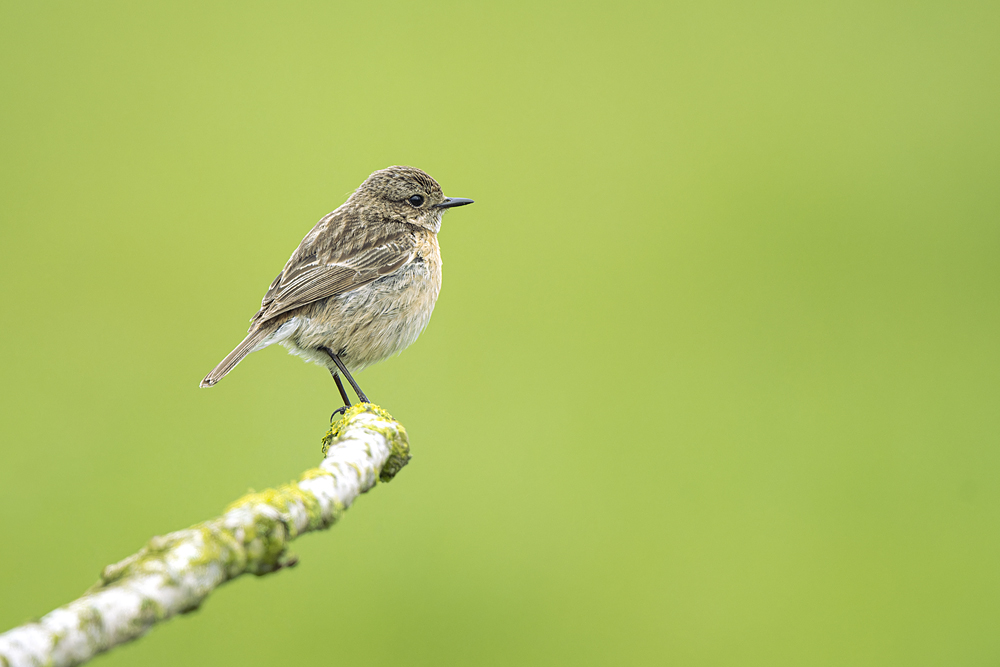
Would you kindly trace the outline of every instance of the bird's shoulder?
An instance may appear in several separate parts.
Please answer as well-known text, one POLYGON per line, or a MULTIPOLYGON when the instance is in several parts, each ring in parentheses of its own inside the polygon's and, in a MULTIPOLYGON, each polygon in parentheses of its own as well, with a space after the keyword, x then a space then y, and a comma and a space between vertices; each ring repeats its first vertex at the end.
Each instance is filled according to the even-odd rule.
POLYGON ((314 301, 356 289, 382 276, 395 272, 413 260, 426 244, 422 231, 404 223, 391 220, 367 220, 360 210, 345 206, 323 217, 305 237, 270 286, 262 301, 260 310, 251 321, 255 324, 314 301))

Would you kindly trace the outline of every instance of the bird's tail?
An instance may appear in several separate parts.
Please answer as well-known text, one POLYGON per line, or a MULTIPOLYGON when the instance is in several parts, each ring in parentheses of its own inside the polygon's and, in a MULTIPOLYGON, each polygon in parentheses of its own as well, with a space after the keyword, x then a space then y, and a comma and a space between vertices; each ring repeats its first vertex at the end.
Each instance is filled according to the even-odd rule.
POLYGON ((248 354, 254 351, 259 343, 272 331, 266 328, 252 330, 244 340, 217 365, 200 383, 200 387, 204 388, 213 386, 226 375, 248 354))

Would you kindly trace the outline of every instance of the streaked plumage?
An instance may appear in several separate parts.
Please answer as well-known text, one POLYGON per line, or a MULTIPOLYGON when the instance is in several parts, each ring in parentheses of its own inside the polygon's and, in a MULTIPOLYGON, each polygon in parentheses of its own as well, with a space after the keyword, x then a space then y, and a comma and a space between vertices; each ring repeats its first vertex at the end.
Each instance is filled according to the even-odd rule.
POLYGON ((202 388, 214 385, 248 354, 278 342, 293 352, 336 373, 336 367, 324 348, 334 351, 352 373, 386 358, 412 344, 429 321, 441 284, 441 259, 436 236, 446 207, 472 202, 445 198, 437 182, 418 168, 396 166, 373 173, 343 205, 320 220, 300 244, 264 296, 259 312, 252 318, 248 335, 201 383, 202 388), (411 203, 416 195, 424 199, 420 207, 411 203))

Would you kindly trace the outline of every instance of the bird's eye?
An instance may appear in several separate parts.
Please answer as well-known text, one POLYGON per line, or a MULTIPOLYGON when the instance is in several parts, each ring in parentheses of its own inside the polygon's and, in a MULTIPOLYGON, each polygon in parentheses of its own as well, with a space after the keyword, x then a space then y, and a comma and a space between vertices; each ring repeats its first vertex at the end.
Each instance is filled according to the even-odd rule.
POLYGON ((419 207, 424 203, 424 198, 420 195, 414 195, 409 197, 407 201, 415 207, 419 207))

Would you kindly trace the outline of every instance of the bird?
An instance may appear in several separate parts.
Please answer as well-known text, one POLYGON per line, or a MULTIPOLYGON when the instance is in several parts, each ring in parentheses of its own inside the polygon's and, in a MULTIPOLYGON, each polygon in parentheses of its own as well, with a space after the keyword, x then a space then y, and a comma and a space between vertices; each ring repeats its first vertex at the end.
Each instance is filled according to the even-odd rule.
POLYGON ((399 352, 413 343, 429 322, 442 283, 441 258, 437 236, 446 210, 474 203, 471 199, 445 197, 438 182, 419 168, 396 165, 372 173, 342 205, 322 218, 300 243, 265 294, 245 338, 201 381, 200 387, 213 387, 249 354, 277 343, 305 360, 326 367, 334 379, 344 404, 331 418, 352 405, 340 377, 346 378, 362 403, 371 403, 352 375, 399 352))

